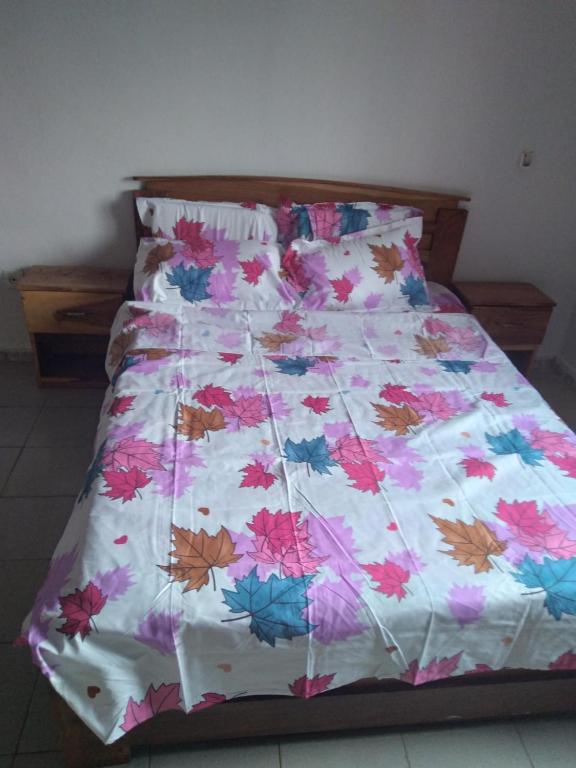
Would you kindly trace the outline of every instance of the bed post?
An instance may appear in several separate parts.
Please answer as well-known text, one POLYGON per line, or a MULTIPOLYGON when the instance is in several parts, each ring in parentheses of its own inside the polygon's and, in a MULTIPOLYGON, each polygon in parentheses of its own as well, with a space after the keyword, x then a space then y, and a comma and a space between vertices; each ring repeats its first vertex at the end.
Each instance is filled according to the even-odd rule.
POLYGON ((98 768, 106 766, 115 766, 129 763, 131 755, 130 745, 123 740, 110 745, 104 745, 92 731, 87 727, 58 694, 53 693, 53 701, 56 717, 60 732, 60 740, 66 768, 98 768))
POLYGON ((467 210, 460 208, 439 208, 437 214, 427 276, 430 280, 437 282, 449 287, 451 283, 468 214, 467 210))

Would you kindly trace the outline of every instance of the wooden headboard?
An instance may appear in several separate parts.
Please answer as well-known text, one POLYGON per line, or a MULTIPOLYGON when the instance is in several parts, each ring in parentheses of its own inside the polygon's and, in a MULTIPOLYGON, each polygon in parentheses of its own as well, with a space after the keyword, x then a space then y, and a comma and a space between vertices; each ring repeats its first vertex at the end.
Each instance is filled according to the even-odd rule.
MULTIPOLYGON (((276 207, 283 198, 299 203, 368 201, 411 206, 422 209, 424 217, 424 233, 419 249, 428 279, 447 285, 451 284, 468 211, 458 207, 459 203, 470 200, 466 196, 356 183, 327 180, 257 176, 137 176, 133 179, 140 181, 140 189, 133 192, 134 197, 166 197, 189 200, 242 202, 247 201, 258 202, 276 207)), ((149 234, 141 224, 135 208, 135 225, 138 239, 149 234)))

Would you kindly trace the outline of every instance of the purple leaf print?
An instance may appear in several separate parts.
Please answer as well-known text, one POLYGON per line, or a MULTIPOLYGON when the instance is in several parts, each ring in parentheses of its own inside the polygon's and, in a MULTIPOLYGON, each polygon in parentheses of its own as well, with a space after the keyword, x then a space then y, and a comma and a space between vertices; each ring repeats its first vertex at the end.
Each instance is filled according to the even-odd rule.
POLYGON ((360 388, 366 388, 370 385, 369 381, 358 374, 356 374, 351 377, 350 382, 350 386, 360 388))
POLYGON ((272 393, 267 396, 269 413, 274 416, 278 421, 289 417, 292 412, 292 410, 284 401, 282 393, 272 393))
POLYGON ((235 283, 235 273, 228 271, 219 272, 213 271, 210 275, 208 282, 208 293, 213 301, 220 304, 225 304, 234 301, 234 295, 233 291, 235 283))
POLYGON ((382 294, 375 293, 371 293, 364 299, 364 305, 365 309, 370 310, 377 309, 380 304, 383 297, 382 294))
POLYGON ((314 626, 312 634, 315 639, 324 645, 340 640, 344 640, 360 634, 370 626, 358 621, 358 613, 361 606, 360 594, 351 583, 345 580, 341 580, 337 582, 326 581, 322 583, 314 583, 307 589, 307 594, 311 601, 309 607, 309 620, 314 626))
POLYGON ((325 518, 310 516, 307 520, 308 526, 309 540, 316 554, 328 558, 323 564, 323 568, 329 568, 336 576, 347 578, 356 573, 361 573, 361 569, 355 559, 356 548, 353 536, 353 529, 345 524, 345 516, 340 516, 325 518))
POLYGON ((566 532, 570 539, 576 540, 576 504, 571 505, 559 505, 544 507, 544 510, 560 529, 566 532))
POLYGON ((256 452, 249 455, 252 461, 262 464, 265 470, 268 470, 270 466, 274 464, 278 457, 274 454, 263 451, 261 452, 256 452))
POLYGON ((129 438, 137 439, 139 435, 146 429, 146 421, 137 421, 123 426, 116 424, 109 429, 108 436, 108 442, 111 444, 129 438))
POLYGON ((127 592, 130 587, 134 586, 135 582, 132 579, 132 575, 130 571, 130 565, 115 568, 105 572, 97 572, 92 582, 107 597, 109 601, 116 601, 127 592))
POLYGON ((237 349, 242 346, 243 336, 241 333, 235 332, 222 332, 216 339, 217 343, 227 348, 232 349, 237 349))
POLYGON ((391 561, 402 568, 406 571, 412 574, 420 573, 423 569, 425 565, 419 555, 414 550, 406 549, 399 552, 390 554, 387 556, 387 560, 391 561))
POLYGON ((344 277, 348 279, 353 286, 358 286, 362 282, 363 278, 361 273, 358 267, 355 267, 351 269, 344 272, 344 277))
POLYGON ((403 463, 387 465, 386 470, 388 476, 396 486, 406 489, 411 489, 420 490, 423 476, 423 472, 417 468, 406 462, 401 462, 403 463))
POLYGON ((29 646, 33 663, 39 667, 44 676, 50 678, 55 671, 55 667, 50 666, 44 658, 41 645, 47 638, 50 624, 49 620, 42 621, 38 620, 37 622, 31 625, 26 635, 26 641, 29 646))
POLYGON ((41 588, 38 593, 32 612, 32 622, 39 621, 41 614, 45 611, 52 611, 58 608, 59 605, 58 598, 69 578, 77 557, 77 553, 75 549, 69 552, 54 558, 52 562, 46 578, 41 588))
POLYGON ((180 629, 180 622, 183 612, 172 613, 166 612, 156 612, 152 611, 139 623, 137 633, 134 637, 138 641, 158 651, 164 655, 172 654, 176 652, 176 646, 175 637, 178 633, 180 629))
POLYGON ((486 361, 479 361, 474 363, 474 367, 475 371, 479 372, 488 373, 492 373, 497 372, 499 368, 498 364, 493 363, 486 361))
POLYGON ((537 421, 531 416, 526 414, 521 414, 517 415, 514 415, 512 419, 513 426, 517 428, 520 432, 525 433, 531 433, 533 429, 538 429, 539 425, 537 421))
POLYGON ((461 628, 478 620, 484 611, 486 602, 484 587, 478 586, 461 586, 454 584, 448 594, 447 602, 452 615, 456 618, 461 628))
POLYGON ((353 426, 351 422, 347 421, 343 421, 341 422, 329 422, 324 424, 324 434, 328 440, 335 440, 350 435, 353 430, 353 426))

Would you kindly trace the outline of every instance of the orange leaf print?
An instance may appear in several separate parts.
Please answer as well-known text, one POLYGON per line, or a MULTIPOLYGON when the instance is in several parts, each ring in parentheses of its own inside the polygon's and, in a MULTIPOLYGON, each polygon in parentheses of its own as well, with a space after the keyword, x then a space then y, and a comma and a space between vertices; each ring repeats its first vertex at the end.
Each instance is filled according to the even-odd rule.
POLYGON ((256 337, 256 338, 264 348, 273 353, 282 351, 282 345, 295 341, 298 337, 294 335, 277 333, 266 332, 260 337, 256 337))
POLYGON ((390 431, 394 431, 397 436, 408 434, 409 427, 418 425, 422 422, 422 418, 412 407, 405 405, 401 407, 393 406, 385 406, 371 403, 378 416, 378 424, 383 428, 390 431))
POLYGON ((400 252, 395 244, 390 247, 384 246, 368 245, 373 254, 373 258, 377 266, 372 268, 379 276, 384 279, 386 283, 391 283, 394 278, 394 272, 402 269, 404 265, 400 252))
POLYGON ((169 242, 163 245, 158 245, 152 249, 150 251, 147 256, 143 270, 146 274, 151 275, 157 272, 161 263, 170 259, 173 254, 173 244, 169 242))
POLYGON ((214 590, 217 590, 213 568, 224 568, 238 561, 242 555, 235 554, 235 546, 227 529, 222 526, 215 536, 208 535, 203 528, 198 533, 172 524, 172 536, 174 549, 168 554, 178 562, 166 566, 160 565, 161 569, 169 573, 172 581, 187 582, 183 591, 199 590, 209 583, 209 574, 212 575, 214 590))
POLYGON ((450 351, 450 344, 444 339, 440 337, 430 338, 416 334, 415 337, 418 347, 416 351, 428 358, 434 359, 441 353, 450 351))
POLYGON ((450 521, 430 515, 433 521, 443 535, 443 541, 452 547, 452 551, 442 551, 457 561, 461 565, 470 565, 474 567, 476 573, 486 572, 492 569, 493 565, 488 557, 501 555, 505 550, 508 544, 497 539, 496 535, 480 520, 475 519, 473 524, 468 524, 460 520, 450 521))
POLYGON ((136 348, 131 351, 131 355, 136 356, 145 356, 149 361, 162 359, 171 355, 172 353, 171 351, 163 348, 136 348))
POLYGON ((223 415, 219 408, 214 408, 209 411, 202 408, 197 408, 180 403, 178 405, 178 424, 176 428, 177 433, 183 435, 189 440, 197 440, 201 439, 205 436, 209 437, 208 433, 211 431, 218 431, 225 428, 225 423, 223 415))

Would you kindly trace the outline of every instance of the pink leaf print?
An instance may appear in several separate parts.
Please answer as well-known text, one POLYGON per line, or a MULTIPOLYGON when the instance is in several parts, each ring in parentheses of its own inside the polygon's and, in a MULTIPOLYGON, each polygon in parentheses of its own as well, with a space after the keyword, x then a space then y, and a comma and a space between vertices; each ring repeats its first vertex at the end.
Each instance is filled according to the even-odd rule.
POLYGON ((259 279, 265 270, 265 269, 261 262, 256 258, 243 261, 240 260, 239 263, 243 271, 243 275, 242 279, 247 283, 254 286, 258 285, 259 279))
POLYGON ((102 595, 112 602, 117 600, 125 594, 130 587, 134 586, 136 582, 132 581, 132 575, 130 565, 116 567, 103 573, 98 571, 92 581, 93 584, 100 589, 102 595))
POLYGON ((411 406, 417 406, 420 399, 408 391, 405 386, 394 384, 385 384, 379 394, 379 397, 385 399, 394 404, 400 405, 405 404, 411 406))
POLYGON ((330 409, 329 405, 330 401, 330 397, 316 396, 309 395, 300 402, 316 414, 319 415, 327 413, 330 409))
POLYGON ((122 499, 122 503, 133 500, 140 489, 145 487, 151 482, 151 478, 139 469, 136 466, 128 470, 104 470, 102 474, 108 488, 105 492, 100 494, 114 500, 122 499))
POLYGON ((175 709, 180 709, 181 699, 179 683, 166 684, 162 683, 157 688, 150 684, 143 701, 137 702, 131 697, 128 702, 123 722, 120 727, 123 731, 127 732, 149 719, 162 712, 175 709))
POLYGON ((173 228, 174 239, 183 241, 189 244, 194 249, 201 249, 206 238, 202 237, 203 222, 189 221, 182 217, 173 228))
POLYGON ((363 388, 367 388, 370 384, 370 382, 359 374, 356 374, 351 377, 350 382, 351 387, 363 388))
POLYGON ((113 470, 124 469, 129 469, 149 470, 164 469, 160 461, 160 446, 147 440, 131 437, 127 437, 117 443, 110 451, 105 454, 104 461, 106 465, 112 465, 113 470))
POLYGON ((242 426, 251 427, 256 427, 268 418, 265 398, 261 394, 249 397, 240 397, 231 404, 221 408, 228 426, 231 431, 238 431, 242 426))
POLYGON ((458 666, 463 652, 462 651, 451 657, 446 657, 439 660, 436 658, 432 659, 426 667, 420 668, 418 660, 414 659, 409 665, 408 669, 398 678, 413 685, 419 685, 436 680, 446 678, 451 676, 458 666))
POLYGON ((131 396, 122 396, 114 398, 108 410, 108 414, 113 417, 119 416, 133 409, 131 407, 136 397, 135 395, 131 396))
POLYGON ((249 464, 240 470, 244 475, 244 477, 239 487, 256 488, 260 487, 266 490, 271 487, 277 478, 274 474, 267 472, 263 464, 257 461, 253 464, 249 464))
POLYGON ((380 492, 379 484, 385 477, 385 472, 369 461, 363 461, 360 463, 341 463, 342 468, 348 477, 353 482, 351 487, 364 492, 370 492, 375 495, 380 492))
POLYGON ((510 403, 506 401, 505 397, 503 393, 494 393, 484 392, 480 395, 482 399, 491 403, 498 407, 506 407, 510 405, 510 403))
POLYGON ((366 462, 383 463, 389 463, 378 450, 374 440, 365 439, 347 434, 338 439, 335 446, 330 452, 331 458, 340 463, 349 463, 349 464, 366 462))
POLYGON ((203 701, 196 703, 198 704, 193 705, 190 711, 195 712, 201 711, 217 704, 225 702, 227 700, 225 695, 220 694, 213 692, 209 692, 202 694, 203 701))
POLYGON ((487 461, 472 457, 468 457, 461 460, 459 463, 465 470, 467 477, 486 478, 492 481, 494 478, 496 472, 496 468, 494 465, 487 461))
POLYGON ((107 597, 103 595, 99 588, 89 581, 87 585, 83 590, 77 589, 71 594, 59 598, 61 612, 59 618, 67 619, 64 625, 57 630, 73 639, 78 632, 83 640, 92 630, 90 623, 93 617, 101 612, 107 601, 107 597))
POLYGON ((299 523, 301 512, 285 512, 279 511, 273 514, 266 508, 262 508, 247 526, 255 535, 266 539, 272 551, 280 553, 284 550, 292 547, 299 543, 308 543, 308 530, 305 523, 299 523))
POLYGON ((448 594, 448 606, 452 614, 457 620, 460 626, 463 627, 478 620, 484 611, 486 602, 484 587, 478 586, 461 586, 454 584, 448 594))
POLYGON ((336 300, 341 303, 346 303, 354 287, 351 281, 346 277, 342 277, 342 278, 330 280, 335 293, 336 300))
POLYGON ((335 203, 326 203, 312 206, 308 209, 310 220, 315 238, 333 241, 338 239, 341 215, 337 208, 335 203))
POLYGON ((356 636, 368 629, 369 625, 358 621, 358 614, 363 605, 359 589, 352 582, 343 578, 335 582, 328 580, 320 582, 314 581, 307 590, 307 594, 311 601, 308 611, 310 622, 314 625, 313 634, 314 639, 324 645, 328 645, 336 641, 343 641, 356 636))
POLYGON ((530 443, 532 447, 543 450, 546 456, 550 461, 555 453, 564 456, 576 456, 576 441, 570 439, 569 433, 559 433, 536 428, 531 430, 530 443))
POLYGON ((336 673, 324 675, 315 675, 312 679, 305 676, 298 678, 288 686, 293 695, 303 698, 308 698, 324 692, 328 689, 336 673))
POLYGON ((548 668, 551 670, 559 670, 576 669, 576 653, 570 650, 559 656, 556 660, 550 663, 548 668))
POLYGON ((444 334, 453 330, 451 325, 444 321, 438 318, 430 317, 425 320, 424 325, 424 329, 429 335, 434 336, 444 334))
POLYGON ((344 516, 320 518, 314 516, 307 519, 309 536, 309 541, 315 551, 327 558, 323 567, 331 570, 336 576, 348 581, 351 575, 360 571, 356 559, 357 549, 354 539, 354 533, 352 527, 346 525, 346 520, 344 516))
POLYGON ((183 612, 172 613, 166 612, 157 612, 151 611, 139 624, 135 639, 140 642, 158 651, 164 655, 172 654, 176 652, 176 648, 175 637, 178 633, 183 612))
POLYGON ((372 292, 366 297, 364 301, 364 306, 366 310, 374 310, 378 308, 382 300, 383 296, 384 295, 376 293, 372 292))
POLYGON ((497 505, 497 511, 496 516, 506 524, 510 529, 513 535, 521 539, 525 537, 529 539, 547 534, 552 527, 551 523, 545 521, 539 512, 535 501, 523 502, 515 501, 509 504, 502 499, 500 499, 497 505))
POLYGON ((234 404, 230 392, 222 387, 209 384, 195 392, 193 396, 200 404, 207 408, 212 408, 213 406, 222 407, 234 404))
POLYGON ((550 461, 566 474, 567 477, 576 478, 576 456, 563 455, 565 456, 553 456, 549 457, 550 461))
POLYGON ((455 410, 450 405, 441 393, 435 392, 421 394, 417 399, 417 402, 413 403, 412 407, 416 409, 427 420, 448 420, 455 414, 455 410))
POLYGON ((301 324, 303 317, 296 312, 286 310, 281 313, 281 320, 274 325, 274 329, 282 333, 301 335, 305 333, 305 329, 301 324))
POLYGON ((243 356, 242 354, 227 352, 219 352, 219 359, 223 362, 227 363, 231 365, 234 365, 241 360, 243 356))
POLYGON ((372 580, 378 582, 378 586, 373 588, 376 591, 382 592, 388 597, 396 596, 399 602, 407 595, 404 585, 410 580, 410 574, 408 571, 389 560, 385 560, 382 564, 373 563, 360 566, 371 575, 372 580))

